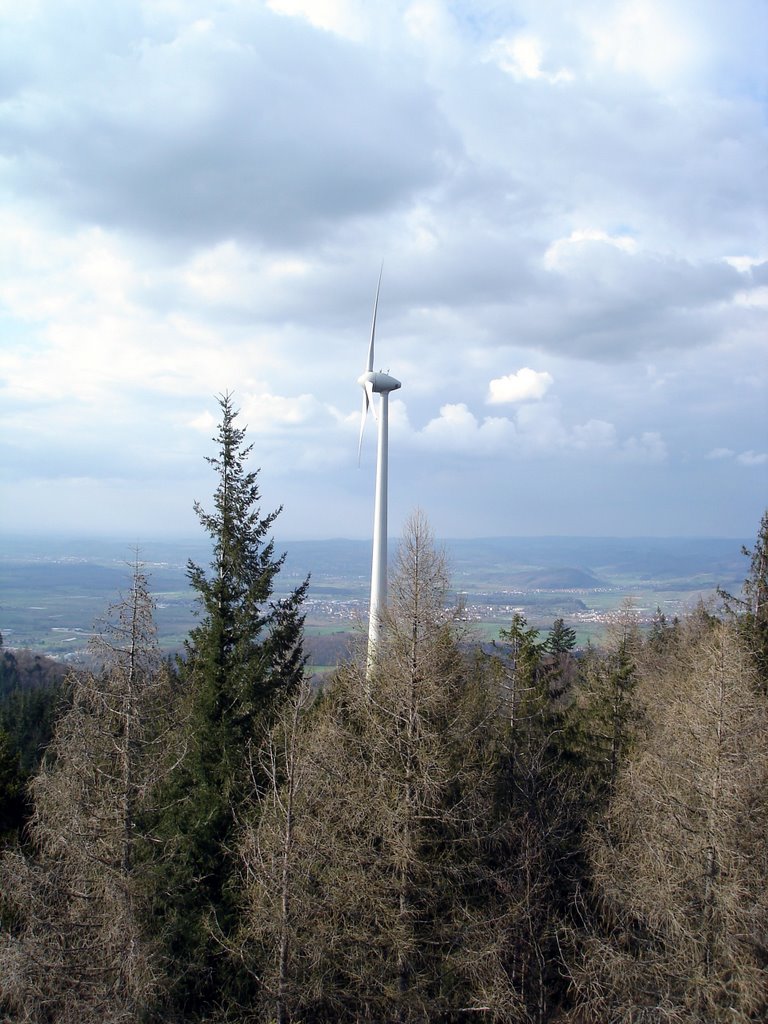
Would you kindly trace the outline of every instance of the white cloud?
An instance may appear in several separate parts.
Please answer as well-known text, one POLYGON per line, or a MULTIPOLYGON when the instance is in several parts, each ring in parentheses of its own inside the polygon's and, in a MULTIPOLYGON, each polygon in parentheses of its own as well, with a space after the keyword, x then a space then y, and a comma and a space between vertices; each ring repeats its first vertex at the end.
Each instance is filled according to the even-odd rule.
POLYGON ((515 373, 491 380, 487 400, 488 404, 496 404, 509 403, 542 399, 553 383, 552 375, 545 371, 536 371, 528 367, 524 367, 515 373))
POLYGON ((745 466, 753 466, 768 464, 768 453, 760 453, 749 450, 739 454, 736 459, 736 461, 745 466))
POLYGON ((353 40, 358 40, 364 35, 362 18, 356 4, 348 0, 266 0, 267 7, 277 14, 302 18, 314 26, 353 40))
POLYGON ((568 236, 556 240, 549 245, 543 257, 543 263, 547 270, 559 270, 565 268, 571 260, 583 260, 583 245, 591 243, 604 243, 622 251, 626 253, 633 253, 637 251, 637 241, 629 235, 612 235, 600 229, 592 228, 574 229, 568 236))
POLYGON ((735 456, 735 452, 731 449, 726 447, 718 447, 711 450, 706 456, 708 459, 717 460, 731 458, 735 456))
POLYGON ((758 257, 742 256, 724 256, 724 261, 735 268, 741 273, 748 273, 753 267, 757 267, 766 262, 766 258, 763 256, 758 257))
POLYGON ((747 450, 737 454, 733 449, 722 447, 718 447, 711 450, 707 455, 707 459, 714 460, 728 460, 733 459, 739 464, 746 467, 759 466, 768 463, 768 453, 758 452, 751 450, 747 450))
POLYGON ((562 420, 561 410, 554 403, 523 404, 516 413, 515 420, 522 439, 521 451, 526 454, 547 456, 568 450, 570 446, 569 432, 562 420))
POLYGON ((617 445, 617 434, 615 426, 611 423, 601 420, 591 419, 586 424, 574 426, 572 434, 572 443, 575 448, 592 452, 615 449, 617 445))
POLYGON ((768 286, 754 287, 737 293, 734 297, 734 304, 759 309, 768 309, 768 286))
POLYGON ((496 453, 503 447, 513 443, 516 433, 514 423, 506 418, 487 417, 480 422, 464 403, 449 403, 440 407, 440 415, 429 422, 417 436, 420 443, 430 448, 446 451, 484 455, 496 453))
POLYGON ((688 71, 694 61, 701 46, 698 36, 698 23, 696 18, 684 19, 672 4, 643 0, 620 0, 611 8, 599 7, 598 15, 586 32, 592 38, 596 59, 620 72, 639 75, 658 86, 671 83, 688 71))
POLYGON ((180 272, 181 281, 192 295, 207 304, 240 307, 250 307, 273 299, 276 290, 283 293, 292 289, 310 274, 312 266, 309 260, 295 256, 273 256, 263 250, 230 239, 196 252, 180 272))
POLYGON ((188 421, 187 425, 194 430, 208 435, 216 429, 217 422, 214 416, 209 410, 205 410, 197 416, 188 421))
POLYGON ((406 8, 403 15, 403 21, 406 31, 411 38, 419 42, 430 55, 447 51, 455 56, 460 45, 450 13, 441 0, 413 0, 406 8))
POLYGON ((509 36, 501 37, 495 41, 490 50, 488 59, 493 60, 501 70, 510 75, 517 81, 523 81, 527 79, 545 81, 551 84, 573 81, 573 73, 566 69, 560 69, 555 72, 545 71, 542 66, 544 55, 542 41, 532 33, 524 32, 509 36))
POLYGON ((589 459, 597 457, 615 462, 629 462, 662 463, 668 456, 667 445, 658 432, 647 431, 621 440, 613 423, 597 419, 569 426, 564 423, 556 406, 547 403, 521 406, 514 417, 492 417, 478 418, 465 403, 451 403, 441 406, 439 416, 430 420, 422 430, 414 431, 401 420, 401 435, 416 446, 446 453, 471 454, 479 458, 532 458, 549 459, 564 455, 589 459))
POLYGON ((667 445, 658 432, 644 432, 638 437, 631 436, 622 446, 622 451, 630 461, 657 463, 665 461, 668 455, 667 445))
POLYGON ((327 411, 323 404, 310 394, 303 394, 296 396, 285 396, 266 393, 244 395, 240 403, 243 424, 257 434, 267 433, 284 428, 295 428, 318 418, 325 418, 327 411))

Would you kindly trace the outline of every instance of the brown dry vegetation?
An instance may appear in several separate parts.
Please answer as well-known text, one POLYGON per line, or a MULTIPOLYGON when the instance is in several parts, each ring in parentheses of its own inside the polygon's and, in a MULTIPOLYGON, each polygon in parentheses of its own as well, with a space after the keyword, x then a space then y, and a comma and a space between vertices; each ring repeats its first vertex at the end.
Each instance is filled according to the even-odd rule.
MULTIPOLYGON (((562 645, 549 645, 518 615, 492 655, 471 652, 461 623, 445 612, 446 565, 421 515, 410 522, 399 552, 382 639, 370 664, 362 652, 337 671, 318 698, 306 684, 286 693, 243 747, 237 785, 226 792, 227 837, 175 876, 167 872, 179 850, 162 800, 178 791, 191 745, 175 681, 156 659, 150 605, 141 573, 98 645, 105 671, 73 681, 73 696, 32 790, 34 813, 23 845, 8 846, 1 858, 0 1008, 7 1022, 265 1022, 397 1021, 448 1024, 477 1020, 522 1024, 754 1024, 768 1017, 768 707, 765 667, 766 606, 758 581, 749 578, 744 608, 734 599, 718 616, 702 608, 679 624, 659 620, 641 637, 631 606, 618 613, 604 648, 575 657, 561 628, 562 645), (166 929, 177 908, 176 930, 196 919, 214 968, 201 984, 166 929), (227 873, 218 908, 200 864, 216 864, 226 857, 227 873), (180 1002, 174 994, 198 983, 208 1002, 180 1002), (193 879, 182 892, 167 883, 173 876, 193 879)), ((211 832, 194 788, 183 787, 184 820, 211 832)))

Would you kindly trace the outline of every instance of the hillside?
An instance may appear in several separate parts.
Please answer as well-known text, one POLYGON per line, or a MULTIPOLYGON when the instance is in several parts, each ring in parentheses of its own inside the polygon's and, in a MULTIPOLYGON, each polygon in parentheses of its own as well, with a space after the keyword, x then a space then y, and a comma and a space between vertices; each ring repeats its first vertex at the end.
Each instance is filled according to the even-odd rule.
MULTIPOLYGON (((492 636, 517 607, 543 628, 558 616, 574 616, 582 640, 599 633, 604 615, 629 596, 650 616, 657 605, 675 615, 719 586, 738 591, 744 571, 740 540, 724 539, 511 537, 444 541, 454 589, 487 635, 492 636)), ((0 627, 8 647, 29 648, 61 658, 77 658, 84 649, 97 621, 125 587, 136 548, 124 542, 50 537, 39 538, 5 537, 0 538, 0 627)), ((327 664, 328 651, 348 643, 338 635, 352 634, 367 612, 370 566, 370 543, 358 540, 284 541, 275 545, 287 555, 276 584, 285 593, 308 574, 312 575, 306 608, 308 645, 317 664, 327 664), (336 634, 334 642, 323 638, 336 634)), ((206 563, 208 547, 199 539, 169 543, 150 541, 138 545, 157 604, 157 622, 162 645, 167 651, 179 648, 196 618, 186 573, 187 559, 206 563)))

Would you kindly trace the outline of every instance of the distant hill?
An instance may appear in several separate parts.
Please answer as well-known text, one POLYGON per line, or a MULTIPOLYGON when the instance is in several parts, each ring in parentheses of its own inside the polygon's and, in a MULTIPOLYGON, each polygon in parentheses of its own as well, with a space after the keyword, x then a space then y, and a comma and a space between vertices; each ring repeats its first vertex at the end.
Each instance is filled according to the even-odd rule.
POLYGON ((500 537, 489 538, 449 540, 445 543, 454 571, 459 573, 478 564, 503 572, 512 566, 540 569, 568 566, 579 568, 603 578, 630 576, 649 579, 676 578, 705 574, 721 579, 742 579, 746 571, 745 561, 741 553, 742 544, 751 545, 751 539, 712 538, 500 537))
MULTIPOLYGON (((742 544, 752 545, 754 538, 499 537, 442 540, 452 569, 457 577, 480 566, 486 571, 503 573, 512 570, 578 568, 601 578, 623 575, 668 578, 707 574, 723 580, 744 577, 747 566, 741 552, 742 544)), ((123 575, 137 548, 137 541, 51 537, 25 537, 0 535, 0 562, 6 572, 10 562, 24 563, 27 571, 34 563, 84 564, 108 566, 123 575)), ((287 554, 285 569, 289 574, 339 577, 347 580, 369 576, 372 544, 367 540, 336 539, 313 541, 284 541, 276 537, 276 549, 287 554)), ((205 564, 210 548, 203 537, 174 541, 138 541, 139 556, 155 574, 170 570, 176 580, 190 558, 205 564)), ((396 550, 397 538, 390 538, 390 551, 396 550)))
MULTIPOLYGON (((700 595, 709 595, 719 586, 737 593, 749 567, 741 552, 742 542, 734 539, 666 538, 503 537, 444 540, 454 590, 470 604, 504 607, 521 605, 543 618, 577 613, 593 607, 601 612, 630 595, 642 595, 641 603, 653 609, 659 604, 673 614, 700 595)), ((75 660, 86 645, 95 623, 130 585, 130 565, 136 554, 136 542, 47 537, 41 538, 0 536, 0 629, 7 647, 24 648, 75 660)), ((277 582, 279 592, 286 593, 308 574, 312 575, 309 592, 314 626, 325 632, 329 623, 347 631, 365 610, 369 592, 371 543, 363 540, 282 541, 276 537, 276 550, 287 555, 277 582)), ((195 621, 197 609, 186 573, 188 559, 207 566, 211 550, 204 537, 189 540, 139 542, 138 555, 146 568, 157 603, 157 624, 162 645, 169 650, 179 649, 195 621)), ((312 653, 315 664, 326 664, 329 656, 320 640, 312 653)), ((390 552, 396 551, 397 539, 391 538, 390 552)))
POLYGON ((511 578, 516 586, 524 590, 532 590, 541 589, 546 590, 599 589, 610 585, 605 579, 601 579, 590 572, 582 569, 566 567, 562 568, 547 568, 538 570, 512 573, 511 578))

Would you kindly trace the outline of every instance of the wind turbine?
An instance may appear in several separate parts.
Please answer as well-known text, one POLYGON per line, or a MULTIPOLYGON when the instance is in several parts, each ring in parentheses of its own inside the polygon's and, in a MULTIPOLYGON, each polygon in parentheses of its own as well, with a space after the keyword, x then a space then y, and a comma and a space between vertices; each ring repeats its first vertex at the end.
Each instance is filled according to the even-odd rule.
POLYGON ((383 268, 382 264, 377 285, 366 369, 357 381, 363 388, 362 410, 358 452, 358 463, 360 458, 364 430, 369 406, 378 422, 378 429, 371 582, 368 647, 368 666, 370 672, 380 634, 381 620, 386 605, 387 593, 387 493, 388 471, 388 417, 390 393, 401 387, 401 382, 383 371, 374 372, 374 343, 378 302, 383 268), (373 395, 380 394, 379 413, 377 418, 373 395))

